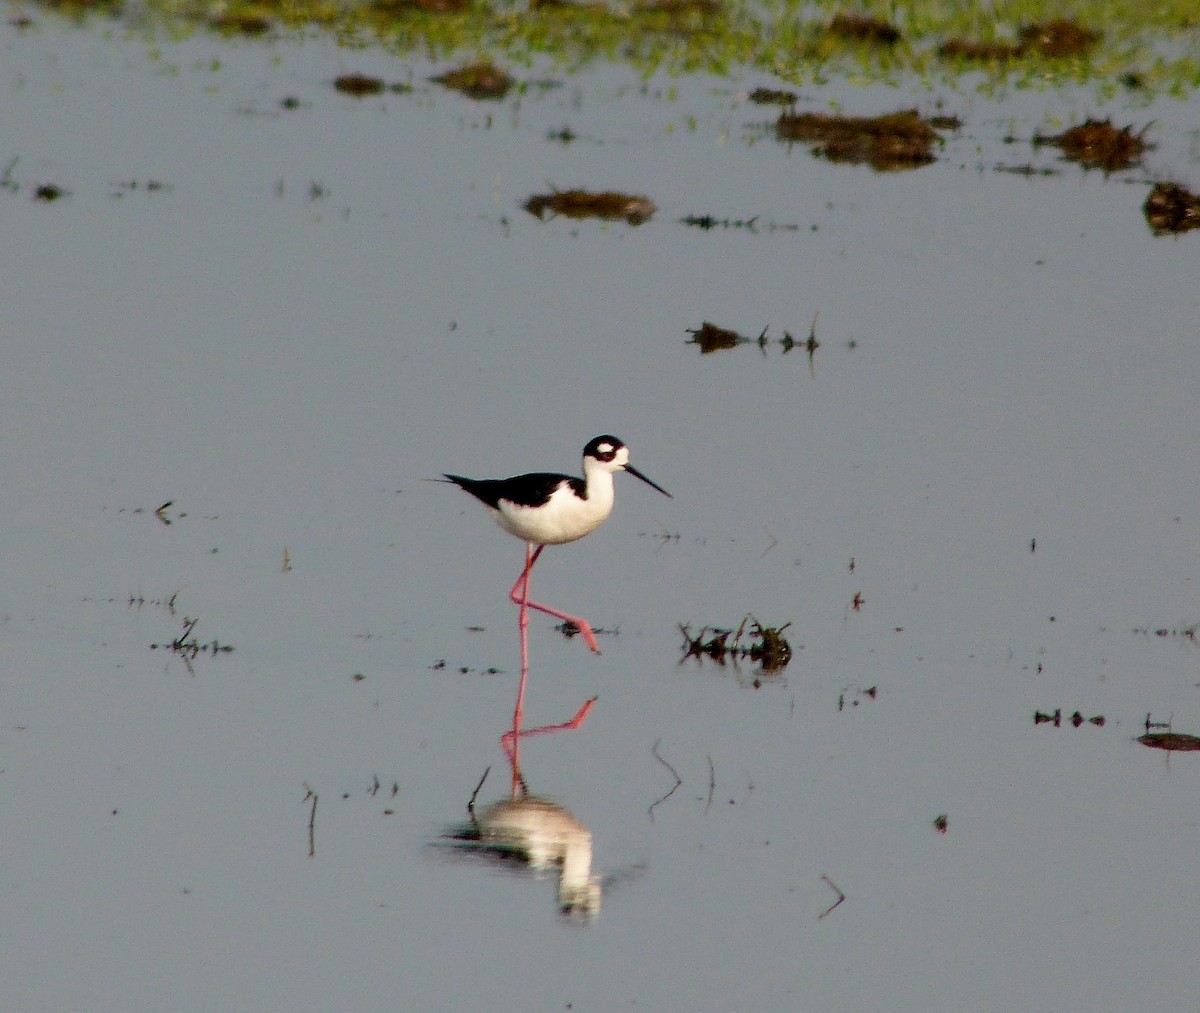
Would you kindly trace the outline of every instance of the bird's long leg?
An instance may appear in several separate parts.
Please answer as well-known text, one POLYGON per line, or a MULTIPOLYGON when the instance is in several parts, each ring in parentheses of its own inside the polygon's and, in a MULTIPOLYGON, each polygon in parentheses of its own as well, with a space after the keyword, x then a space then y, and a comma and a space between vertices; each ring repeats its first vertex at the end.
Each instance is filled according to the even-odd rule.
POLYGON ((529 601, 528 597, 531 568, 545 546, 538 545, 536 550, 531 542, 526 545, 526 565, 511 592, 511 597, 519 606, 519 630, 521 654, 521 670, 517 698, 513 716, 513 727, 502 736, 502 744, 508 756, 513 772, 513 790, 515 795, 519 782, 519 748, 521 738, 558 731, 575 729, 581 726, 596 701, 595 697, 586 701, 569 721, 556 725, 544 726, 532 729, 522 729, 523 705, 528 673, 528 645, 527 634, 528 620, 527 609, 533 607, 574 623, 581 629, 593 650, 598 651, 593 633, 586 622, 529 601))
MULTIPOLYGON (((526 554, 526 566, 513 586, 510 596, 512 601, 521 607, 520 619, 523 638, 527 621, 526 609, 535 609, 572 624, 578 628, 589 648, 596 653, 601 653, 591 625, 583 618, 571 615, 546 605, 528 599, 530 572, 545 546, 540 544, 534 549, 532 543, 528 543, 526 554)), ((525 656, 523 639, 523 658, 525 656)))
MULTIPOLYGON (((592 697, 585 702, 571 719, 560 724, 543 726, 530 729, 522 729, 515 724, 513 730, 506 732, 501 738, 502 744, 516 775, 519 776, 519 743, 522 738, 567 730, 573 730, 581 727, 598 697, 592 697)), ((516 789, 516 780, 514 780, 514 792, 516 789)))
POLYGON ((523 715, 523 704, 528 672, 528 648, 527 635, 528 619, 527 610, 529 605, 528 596, 531 569, 543 547, 539 545, 535 552, 532 543, 526 543, 526 565, 511 592, 511 597, 519 606, 519 616, 518 620, 521 661, 520 679, 513 720, 513 731, 514 741, 519 741, 521 720, 523 715))

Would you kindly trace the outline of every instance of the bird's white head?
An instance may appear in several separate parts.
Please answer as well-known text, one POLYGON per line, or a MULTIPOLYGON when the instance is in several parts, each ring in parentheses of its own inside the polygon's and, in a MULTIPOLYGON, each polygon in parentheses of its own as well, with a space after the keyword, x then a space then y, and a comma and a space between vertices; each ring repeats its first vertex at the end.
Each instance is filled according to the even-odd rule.
POLYGON ((669 497, 672 495, 629 464, 629 449, 621 440, 611 435, 601 435, 591 440, 583 450, 583 468, 585 476, 591 471, 614 473, 618 471, 625 471, 638 478, 658 491, 669 497))

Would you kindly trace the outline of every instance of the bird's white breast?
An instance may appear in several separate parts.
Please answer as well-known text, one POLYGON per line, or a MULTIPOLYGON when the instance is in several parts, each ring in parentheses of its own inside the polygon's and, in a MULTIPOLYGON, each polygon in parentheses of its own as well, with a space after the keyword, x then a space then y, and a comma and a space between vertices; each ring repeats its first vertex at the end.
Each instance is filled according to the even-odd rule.
POLYGON ((551 495, 546 504, 538 507, 523 506, 501 499, 495 514, 499 524, 513 535, 538 544, 562 544, 582 538, 599 527, 611 512, 614 500, 613 483, 610 475, 606 475, 607 482, 593 480, 589 485, 587 499, 580 499, 565 481, 551 495))

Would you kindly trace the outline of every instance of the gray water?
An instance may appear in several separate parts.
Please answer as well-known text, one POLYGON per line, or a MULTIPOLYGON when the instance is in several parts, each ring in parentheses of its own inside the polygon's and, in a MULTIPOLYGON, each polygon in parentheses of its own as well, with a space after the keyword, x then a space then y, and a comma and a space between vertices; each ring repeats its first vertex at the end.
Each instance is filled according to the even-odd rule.
POLYGON ((930 168, 895 175, 831 164, 770 139, 772 112, 745 101, 756 80, 637 80, 624 68, 595 68, 498 104, 479 104, 424 82, 441 68, 319 42, 146 41, 43 19, 28 31, 2 25, 5 189, 0 378, 5 576, 0 607, 0 816, 5 826, 0 1002, 4 1010, 291 1010, 1194 1009, 1197 762, 1139 745, 1147 716, 1200 732, 1200 655, 1187 631, 1197 620, 1196 236, 1153 239, 1140 212, 1151 176, 1196 186, 1195 101, 1097 107, 1084 92, 1010 95, 826 87, 804 91, 802 104, 868 114, 940 100, 965 121, 930 168), (613 431, 673 500, 620 475, 614 516, 585 542, 548 550, 534 573, 533 594, 604 627, 599 658, 533 616, 528 723, 557 723, 600 696, 583 728, 524 742, 524 780, 590 831, 603 902, 585 923, 557 912, 555 875, 451 847, 482 772, 481 807, 510 793, 503 749, 520 664, 510 588, 523 552, 467 495, 426 478, 576 469, 584 442, 613 431), (1156 126, 1146 167, 1105 179, 1001 138, 1094 115, 1156 126), (746 614, 785 631, 795 655, 782 674, 682 657, 679 624, 735 628, 746 614), (534 219, 520 208, 531 193, 575 186, 648 194, 660 211, 645 225, 534 219), (702 357, 685 332, 707 320, 754 336, 806 338, 816 314, 816 353, 750 345, 702 357), (330 86, 347 69, 415 82, 415 92, 353 100, 330 86), (688 229, 679 218, 758 218, 757 228, 688 229), (168 649, 188 620, 202 652, 190 659, 168 649), (1026 161, 1061 172, 1031 179, 994 170, 1026 161), (1057 708, 1104 724, 1033 722, 1057 708), (67 191, 53 203, 34 199, 46 182, 67 191))

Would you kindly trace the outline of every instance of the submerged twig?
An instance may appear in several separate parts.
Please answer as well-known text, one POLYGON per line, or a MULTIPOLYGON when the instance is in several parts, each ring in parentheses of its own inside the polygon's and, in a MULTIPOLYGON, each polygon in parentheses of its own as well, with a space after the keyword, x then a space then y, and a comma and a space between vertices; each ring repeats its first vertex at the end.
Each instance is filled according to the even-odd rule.
POLYGON ((668 770, 675 779, 675 783, 671 789, 648 808, 648 815, 653 823, 654 817, 653 811, 655 807, 668 799, 676 792, 683 782, 675 768, 667 761, 661 755, 658 751, 658 747, 661 742, 661 738, 655 740, 651 751, 656 760, 668 770))
POLYGON ((488 766, 483 773, 470 797, 467 806, 468 813, 473 817, 474 813, 474 808, 477 797, 482 788, 485 781, 490 772, 490 766, 488 766))
POLYGON ((306 794, 303 802, 311 802, 310 817, 307 827, 309 840, 309 848, 308 857, 312 858, 315 857, 315 818, 318 801, 318 794, 314 792, 310 786, 305 784, 306 794))
POLYGON ((818 916, 819 920, 824 918, 845 901, 846 895, 832 881, 827 875, 822 874, 820 878, 837 894, 837 900, 818 916))

